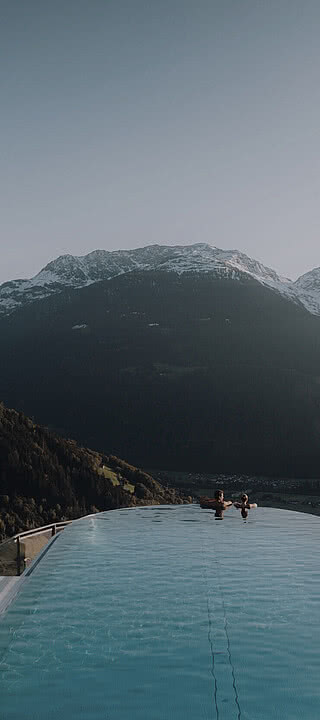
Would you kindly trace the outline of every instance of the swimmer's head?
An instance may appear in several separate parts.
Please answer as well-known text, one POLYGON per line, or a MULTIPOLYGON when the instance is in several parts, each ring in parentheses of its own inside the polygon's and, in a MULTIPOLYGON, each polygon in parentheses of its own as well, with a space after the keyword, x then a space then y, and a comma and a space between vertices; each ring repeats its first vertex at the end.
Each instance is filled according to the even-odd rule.
POLYGON ((215 493, 215 499, 222 502, 224 497, 224 494, 222 490, 216 490, 215 493))
POLYGON ((248 496, 247 494, 243 494, 241 497, 242 502, 248 502, 248 496))

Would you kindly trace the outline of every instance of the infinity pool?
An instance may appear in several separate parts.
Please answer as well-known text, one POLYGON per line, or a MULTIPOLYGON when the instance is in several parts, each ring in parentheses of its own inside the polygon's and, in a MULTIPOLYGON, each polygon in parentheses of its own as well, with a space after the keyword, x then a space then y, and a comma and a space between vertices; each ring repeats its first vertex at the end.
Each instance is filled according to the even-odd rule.
POLYGON ((313 516, 281 510, 263 509, 254 510, 245 524, 238 511, 230 509, 223 522, 215 521, 213 513, 195 506, 159 507, 111 511, 78 521, 64 531, 26 581, 20 594, 0 621, 0 720, 139 720, 318 720, 320 713, 320 520, 313 516))

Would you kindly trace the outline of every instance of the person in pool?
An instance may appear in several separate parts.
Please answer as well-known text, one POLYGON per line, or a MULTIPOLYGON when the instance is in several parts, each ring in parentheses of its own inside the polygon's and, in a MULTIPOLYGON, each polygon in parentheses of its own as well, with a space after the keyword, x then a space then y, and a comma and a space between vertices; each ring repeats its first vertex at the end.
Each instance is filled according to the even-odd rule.
POLYGON ((223 519, 224 515, 224 511, 230 507, 233 503, 232 501, 228 501, 224 500, 224 494, 222 490, 217 490, 215 493, 214 497, 214 501, 212 504, 212 509, 215 509, 215 518, 218 519, 223 519))
POLYGON ((249 499, 247 494, 243 494, 241 497, 241 501, 239 502, 234 502, 234 506, 239 509, 241 510, 241 514, 243 519, 247 519, 248 515, 248 510, 257 508, 257 504, 255 503, 249 503, 249 499))

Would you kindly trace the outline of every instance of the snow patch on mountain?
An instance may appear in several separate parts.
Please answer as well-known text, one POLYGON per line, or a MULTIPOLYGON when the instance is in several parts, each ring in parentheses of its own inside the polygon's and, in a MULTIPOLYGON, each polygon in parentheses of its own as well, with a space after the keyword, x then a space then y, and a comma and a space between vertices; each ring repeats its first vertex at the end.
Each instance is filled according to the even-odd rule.
POLYGON ((280 276, 272 269, 236 250, 223 250, 205 243, 198 243, 193 245, 183 246, 169 246, 153 245, 132 250, 120 250, 111 252, 104 250, 96 250, 84 256, 63 255, 47 264, 35 277, 27 280, 16 280, 4 283, 0 288, 0 315, 8 315, 21 306, 63 291, 68 288, 77 289, 104 280, 108 280, 116 276, 137 271, 154 271, 209 274, 221 279, 228 279, 239 281, 251 278, 296 303, 303 306, 313 314, 320 315, 320 267, 304 275, 295 282, 280 276))

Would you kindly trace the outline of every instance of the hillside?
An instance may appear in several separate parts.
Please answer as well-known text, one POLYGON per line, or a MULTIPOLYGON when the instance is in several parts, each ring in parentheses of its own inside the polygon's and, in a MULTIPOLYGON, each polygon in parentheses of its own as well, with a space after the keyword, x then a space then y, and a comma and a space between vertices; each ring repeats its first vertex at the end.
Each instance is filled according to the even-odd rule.
POLYGON ((320 319, 250 277, 240 280, 214 278, 209 274, 133 271, 77 290, 69 289, 19 309, 0 321, 2 345, 0 357, 0 399, 66 436, 75 437, 80 444, 130 459, 135 465, 152 468, 206 472, 241 473, 306 477, 318 473, 320 458, 318 431, 320 420, 320 319))
POLYGON ((80 447, 73 441, 59 437, 47 429, 36 424, 21 413, 5 408, 1 403, 0 408, 0 541, 20 531, 65 519, 71 519, 93 512, 138 505, 182 503, 186 500, 173 489, 166 489, 146 473, 114 456, 106 455, 80 447))

